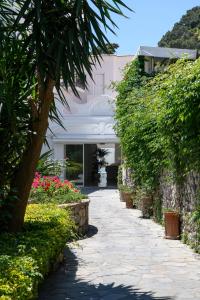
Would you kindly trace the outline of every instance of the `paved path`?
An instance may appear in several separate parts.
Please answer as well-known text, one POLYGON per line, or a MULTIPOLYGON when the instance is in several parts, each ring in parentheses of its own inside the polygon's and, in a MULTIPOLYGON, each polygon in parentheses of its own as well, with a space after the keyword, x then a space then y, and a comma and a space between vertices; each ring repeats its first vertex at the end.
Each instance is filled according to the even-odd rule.
POLYGON ((167 240, 163 239, 163 228, 150 220, 141 219, 139 211, 125 209, 124 203, 119 201, 118 192, 115 190, 100 190, 90 194, 91 201, 90 208, 91 237, 80 241, 78 245, 71 245, 66 254, 66 259, 67 263, 48 279, 42 288, 40 295, 39 300, 129 300, 152 300, 156 299, 163 300, 200 300, 200 257, 192 252, 189 248, 178 241, 167 240))

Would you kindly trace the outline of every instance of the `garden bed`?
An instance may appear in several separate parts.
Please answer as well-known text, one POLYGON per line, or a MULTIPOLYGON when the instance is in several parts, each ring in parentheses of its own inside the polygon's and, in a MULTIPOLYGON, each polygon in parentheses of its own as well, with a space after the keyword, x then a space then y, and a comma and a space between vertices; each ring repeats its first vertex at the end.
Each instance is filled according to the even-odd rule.
POLYGON ((70 214, 65 210, 59 208, 55 205, 30 204, 27 208, 25 224, 22 232, 15 234, 9 234, 5 233, 0 235, 0 300, 21 300, 36 299, 39 284, 47 273, 54 268, 55 264, 63 250, 66 244, 66 242, 74 237, 75 225, 73 221, 71 221, 70 214))

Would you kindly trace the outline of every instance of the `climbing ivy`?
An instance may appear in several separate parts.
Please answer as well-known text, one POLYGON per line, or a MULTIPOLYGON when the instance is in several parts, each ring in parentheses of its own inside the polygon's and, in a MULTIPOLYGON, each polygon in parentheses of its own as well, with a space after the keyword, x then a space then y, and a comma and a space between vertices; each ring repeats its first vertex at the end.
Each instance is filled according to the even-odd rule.
POLYGON ((120 139, 123 153, 126 159, 127 165, 132 168, 134 177, 136 184, 145 189, 155 189, 158 184, 161 171, 166 168, 172 172, 177 180, 181 179, 191 170, 199 170, 200 162, 200 63, 200 59, 193 62, 181 59, 167 68, 164 72, 151 77, 143 71, 142 61, 136 59, 126 68, 124 78, 115 88, 118 92, 116 114, 116 131, 120 139))

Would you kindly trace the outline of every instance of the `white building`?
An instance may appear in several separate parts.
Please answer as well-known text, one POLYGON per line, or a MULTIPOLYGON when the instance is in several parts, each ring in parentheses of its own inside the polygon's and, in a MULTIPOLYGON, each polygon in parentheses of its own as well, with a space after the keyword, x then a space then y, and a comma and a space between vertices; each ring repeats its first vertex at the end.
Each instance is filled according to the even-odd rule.
MULTIPOLYGON (((116 178, 117 166, 120 162, 120 153, 118 144, 118 140, 113 129, 114 123, 114 119, 115 101, 116 93, 111 86, 112 82, 121 81, 124 67, 135 57, 131 56, 102 55, 103 59, 101 65, 97 64, 93 68, 93 81, 87 74, 88 90, 78 87, 80 98, 77 97, 63 89, 63 91, 67 100, 69 107, 64 107, 58 101, 57 106, 62 116, 62 120, 65 130, 54 123, 50 123, 51 133, 49 130, 47 136, 49 145, 53 151, 55 160, 62 160, 67 157, 71 166, 63 173, 63 177, 73 180, 78 184, 83 185, 98 185, 98 171, 100 168, 100 157, 98 163, 96 153, 99 148, 107 150, 108 152, 104 159, 106 163, 108 185, 112 185, 116 183, 116 178)), ((43 151, 47 150, 44 147, 43 151)))
POLYGON ((149 73, 150 74, 155 71, 158 66, 160 69, 160 65, 165 65, 170 61, 174 61, 181 58, 186 58, 190 60, 194 60, 197 59, 198 55, 198 50, 184 49, 171 48, 161 47, 140 46, 136 54, 137 57, 144 57, 144 64, 145 72, 149 73))
MULTIPOLYGON (((134 59, 134 56, 129 55, 125 56, 107 55, 103 55, 101 65, 97 64, 93 68, 92 72, 93 76, 93 81, 87 74, 88 90, 78 87, 80 98, 76 97, 73 93, 67 92, 63 87, 63 92, 67 100, 69 107, 64 107, 58 101, 57 107, 62 116, 62 121, 65 129, 54 123, 50 123, 50 130, 47 135, 49 145, 53 151, 55 160, 63 160, 67 157, 69 160, 70 166, 63 172, 62 177, 67 178, 81 185, 98 185, 98 172, 103 158, 97 157, 97 149, 104 149, 108 152, 104 158, 104 165, 106 161, 107 181, 108 185, 116 184, 116 179, 117 167, 120 162, 120 156, 119 143, 114 131, 114 117, 116 92, 112 88, 112 82, 121 81, 124 67, 134 59)), ((145 64, 145 71, 149 73, 153 72, 160 63, 164 63, 172 59, 175 60, 185 56, 189 59, 197 59, 197 51, 195 50, 154 47, 141 46, 136 55, 144 58, 145 64)), ((47 150, 44 146, 43 151, 47 150)))

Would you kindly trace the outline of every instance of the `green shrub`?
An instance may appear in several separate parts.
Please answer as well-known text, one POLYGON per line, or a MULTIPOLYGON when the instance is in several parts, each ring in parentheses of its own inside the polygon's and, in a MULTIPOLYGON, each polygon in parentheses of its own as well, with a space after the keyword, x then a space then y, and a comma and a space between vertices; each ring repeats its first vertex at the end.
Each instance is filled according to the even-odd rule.
POLYGON ((170 170, 177 182, 186 174, 192 170, 199 171, 200 161, 200 143, 199 108, 200 78, 200 59, 193 61, 189 61, 182 59, 171 65, 162 73, 157 75, 151 79, 142 72, 139 61, 134 61, 126 71, 124 78, 116 88, 118 92, 116 112, 116 131, 120 139, 122 148, 122 152, 126 160, 127 166, 134 170, 134 181, 140 187, 148 187, 154 189, 159 185, 159 178, 163 169, 170 170))
POLYGON ((125 193, 133 193, 133 189, 130 187, 126 185, 121 185, 123 184, 119 185, 119 187, 118 187, 120 191, 124 192, 125 193))
POLYGON ((37 197, 35 196, 31 199, 31 203, 39 203, 43 204, 47 203, 56 204, 63 204, 67 203, 78 202, 82 200, 87 198, 87 195, 82 194, 79 192, 76 193, 72 192, 68 192, 65 194, 57 195, 53 196, 50 198, 46 193, 42 192, 41 193, 37 193, 37 197))
POLYGON ((71 239, 74 235, 75 229, 74 223, 70 219, 69 213, 64 210, 58 208, 54 205, 46 205, 30 204, 27 208, 25 225, 23 231, 17 234, 0 234, 0 300, 27 300, 36 298, 38 285, 41 281, 44 275, 46 275, 50 269, 54 261, 63 249, 67 240, 71 239))
POLYGON ((160 195, 156 195, 153 199, 153 209, 154 221, 161 224, 163 223, 163 213, 162 204, 162 200, 160 195))

